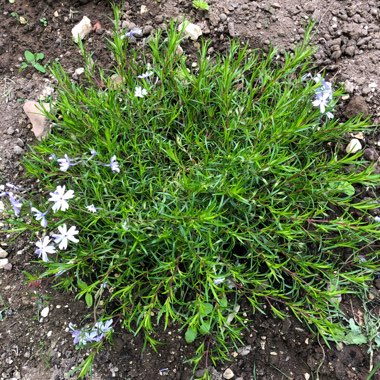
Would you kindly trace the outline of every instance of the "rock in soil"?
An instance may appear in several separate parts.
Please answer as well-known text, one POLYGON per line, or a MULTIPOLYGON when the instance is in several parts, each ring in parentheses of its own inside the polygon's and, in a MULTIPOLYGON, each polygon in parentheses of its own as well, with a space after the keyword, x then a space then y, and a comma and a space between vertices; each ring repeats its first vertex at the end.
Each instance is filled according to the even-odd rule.
POLYGON ((90 34, 92 30, 92 26, 91 21, 88 17, 84 16, 80 22, 72 28, 72 37, 77 44, 79 39, 82 40, 90 34))
POLYGON ((23 109, 28 117, 32 125, 32 130, 37 139, 41 140, 45 138, 48 134, 50 130, 47 117, 41 112, 42 108, 45 108, 49 113, 50 109, 50 104, 46 103, 39 103, 35 101, 28 101, 24 104, 23 109))
POLYGON ((365 149, 363 155, 366 160, 371 161, 377 161, 379 159, 379 155, 375 149, 376 148, 370 147, 365 149))
POLYGON ((229 380, 227 379, 232 379, 234 376, 234 372, 229 368, 228 368, 224 371, 223 376, 223 378, 229 380))
POLYGON ((8 256, 8 252, 7 252, 2 248, 0 246, 0 258, 6 258, 8 256))
POLYGON ((354 96, 350 101, 347 106, 344 112, 344 115, 348 118, 350 118, 358 115, 361 114, 365 117, 367 117, 369 113, 369 108, 365 100, 362 96, 354 96))
POLYGON ((7 265, 9 262, 7 258, 3 258, 5 259, 0 259, 0 269, 4 269, 7 265))
POLYGON ((350 141, 346 148, 346 153, 353 154, 354 154, 361 150, 362 148, 362 146, 359 140, 355 138, 350 141))

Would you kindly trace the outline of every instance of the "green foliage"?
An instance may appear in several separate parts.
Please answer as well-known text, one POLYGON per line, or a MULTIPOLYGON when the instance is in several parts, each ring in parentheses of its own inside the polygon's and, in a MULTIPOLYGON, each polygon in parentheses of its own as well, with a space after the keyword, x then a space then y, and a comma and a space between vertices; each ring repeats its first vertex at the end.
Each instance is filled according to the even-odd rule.
POLYGON ((48 19, 45 17, 41 17, 39 20, 40 24, 45 27, 49 26, 48 25, 48 19))
POLYGON ((25 52, 24 50, 24 55, 25 59, 20 66, 21 71, 29 66, 33 66, 36 70, 42 73, 45 73, 46 71, 45 67, 38 61, 42 61, 45 57, 46 56, 42 53, 33 53, 27 50, 25 52))
MULTIPOLYGON (((57 254, 46 266, 45 276, 57 276, 57 285, 78 291, 90 307, 98 307, 122 318, 123 326, 134 333, 143 332, 148 342, 154 344, 157 323, 166 327, 176 324, 183 329, 185 341, 196 344, 196 364, 207 354, 210 361, 226 360, 231 344, 237 344, 252 313, 272 313, 283 319, 290 311, 325 338, 341 336, 342 327, 337 320, 337 296, 359 290, 378 268, 379 254, 371 245, 380 238, 379 228, 368 212, 379 205, 364 196, 364 187, 374 187, 380 179, 359 155, 341 155, 342 136, 368 129, 367 120, 325 120, 312 103, 318 84, 302 79, 310 69, 313 50, 302 44, 279 63, 276 49, 264 55, 232 41, 226 56, 208 57, 208 42, 204 43, 199 52, 197 68, 190 68, 185 55, 177 54, 182 38, 174 24, 151 40, 146 51, 131 51, 119 30, 119 12, 115 10, 115 32, 109 45, 116 62, 113 72, 97 69, 82 47, 86 64, 83 82, 76 85, 58 63, 51 69, 58 82, 58 98, 53 111, 48 114, 53 123, 53 132, 49 138, 34 148, 25 161, 28 174, 39 180, 43 194, 63 185, 75 191, 75 202, 66 212, 58 211, 49 221, 49 232, 64 222, 78 227, 80 242, 57 254), (59 171, 57 162, 48 158, 52 154, 81 159, 90 149, 99 153, 93 160, 83 160, 65 172, 59 171), (114 154, 122 170, 116 174, 105 165, 114 154), (143 98, 134 96, 138 85, 148 92, 143 98), (151 70, 152 75, 142 80, 136 76, 151 70), (92 204, 98 208, 96 213, 88 212, 85 207, 92 204), (366 246, 366 260, 360 259, 366 246)), ((39 233, 40 227, 37 222, 27 227, 31 233, 39 233)), ((38 193, 39 209, 44 210, 45 202, 38 193)))
POLYGON ((209 11, 209 6, 207 2, 208 1, 202 0, 193 0, 192 4, 194 8, 201 10, 209 11))

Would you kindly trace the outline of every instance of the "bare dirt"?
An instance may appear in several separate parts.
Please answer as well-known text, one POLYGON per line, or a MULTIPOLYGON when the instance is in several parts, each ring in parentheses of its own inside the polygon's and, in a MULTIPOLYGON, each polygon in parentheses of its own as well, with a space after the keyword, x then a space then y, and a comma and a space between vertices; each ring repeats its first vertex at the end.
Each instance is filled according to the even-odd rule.
MULTIPOLYGON (((380 5, 378 1, 320 0, 247 1, 209 0, 210 9, 207 13, 195 10, 189 0, 138 0, 127 3, 123 26, 130 29, 134 24, 143 30, 143 37, 136 41, 140 44, 156 29, 162 27, 167 20, 184 16, 201 26, 204 37, 212 39, 210 55, 227 48, 229 38, 237 37, 255 47, 267 48, 270 43, 282 50, 291 49, 301 40, 308 21, 312 18, 317 21, 313 41, 317 45, 316 64, 336 84, 343 82, 349 95, 343 104, 343 114, 350 116, 359 112, 372 113, 374 122, 373 133, 363 138, 363 146, 368 149, 366 159, 376 161, 379 156, 379 134, 376 125, 380 120, 379 72, 380 58, 380 5), (146 6, 147 11, 141 15, 141 5, 146 6)), ((32 68, 20 72, 19 67, 25 50, 46 53, 44 63, 58 59, 71 74, 81 65, 81 58, 71 38, 71 28, 84 16, 88 16, 94 25, 97 20, 103 27, 90 35, 85 45, 94 53, 93 59, 107 64, 111 60, 104 46, 111 26, 112 9, 107 1, 76 1, 0 0, 0 184, 19 182, 22 171, 20 160, 28 145, 37 143, 21 108, 25 99, 34 100, 51 96, 52 80, 48 74, 42 75, 32 68), (20 16, 24 17, 26 24, 20 23, 20 16)), ((0 237, 0 244, 8 253, 12 268, 0 271, 0 379, 56 380, 70 378, 69 371, 81 362, 86 353, 76 351, 67 328, 69 322, 81 324, 91 312, 81 301, 73 301, 73 295, 59 293, 49 281, 28 283, 24 271, 32 272, 36 270, 32 245, 26 240, 11 241, 4 230, 0 237), (40 317, 41 310, 48 306, 50 311, 46 318, 40 317)), ((226 367, 234 372, 234 379, 358 379, 366 379, 372 365, 380 360, 376 353, 371 358, 364 346, 328 347, 320 342, 293 317, 284 321, 255 314, 244 336, 247 347, 244 351, 231 352, 231 362, 217 366, 213 373, 214 379, 221 379, 226 367)), ((141 353, 143 342, 141 337, 133 337, 117 327, 112 344, 98 356, 92 378, 101 380, 116 379, 152 380, 165 376, 169 379, 192 379, 192 368, 183 361, 192 355, 194 347, 185 344, 182 333, 173 327, 159 334, 160 346, 157 353, 150 348, 141 353)), ((361 305, 345 297, 343 302, 348 317, 358 317, 361 305)), ((379 300, 379 293, 375 287, 373 291, 374 302, 379 300)), ((198 44, 188 45, 189 51, 194 51, 198 44)), ((380 380, 380 373, 373 378, 380 380)))

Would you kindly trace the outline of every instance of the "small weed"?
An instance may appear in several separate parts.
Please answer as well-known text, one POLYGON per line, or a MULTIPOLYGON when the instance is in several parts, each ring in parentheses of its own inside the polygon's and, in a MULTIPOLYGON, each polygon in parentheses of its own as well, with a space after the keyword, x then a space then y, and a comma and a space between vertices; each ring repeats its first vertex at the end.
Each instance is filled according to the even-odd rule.
POLYGON ((24 53, 25 61, 23 61, 20 67, 20 70, 23 70, 30 66, 34 67, 36 70, 42 73, 46 73, 46 68, 40 63, 45 57, 44 53, 33 53, 28 50, 27 49, 24 53))
POLYGON ((10 16, 14 18, 18 21, 19 21, 20 17, 20 15, 16 12, 12 12, 11 11, 10 16))
POLYGON ((41 17, 39 20, 40 24, 45 27, 49 26, 48 25, 48 19, 45 17, 41 17))
POLYGON ((201 10, 207 11, 209 10, 209 6, 207 2, 208 1, 202 0, 193 0, 192 4, 194 8, 201 10))

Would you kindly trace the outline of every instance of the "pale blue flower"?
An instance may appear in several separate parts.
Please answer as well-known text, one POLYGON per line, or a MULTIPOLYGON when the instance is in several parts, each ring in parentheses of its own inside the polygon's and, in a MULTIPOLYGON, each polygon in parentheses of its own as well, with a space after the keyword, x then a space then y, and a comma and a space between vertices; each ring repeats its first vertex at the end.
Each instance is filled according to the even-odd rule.
POLYGON ((115 154, 114 156, 112 156, 110 161, 110 165, 106 165, 110 167, 113 172, 115 172, 119 173, 120 171, 119 165, 117 161, 115 154))
POLYGON ((79 241, 74 235, 76 235, 80 232, 76 229, 76 226, 71 226, 68 230, 66 224, 62 224, 64 225, 58 226, 59 233, 61 234, 52 234, 53 239, 54 237, 54 242, 59 245, 59 249, 64 250, 68 249, 67 248, 69 240, 70 241, 76 243, 80 242, 79 241))
POLYGON ((139 77, 137 78, 141 79, 145 79, 153 75, 153 72, 152 71, 148 71, 143 74, 137 76, 139 77))
POLYGON ((12 206, 16 217, 18 217, 20 213, 22 205, 22 203, 18 200, 15 197, 12 192, 9 192, 8 194, 9 200, 12 206))
POLYGON ((90 156, 89 160, 93 158, 98 154, 94 149, 90 149, 91 157, 90 156))
POLYGON ((55 212, 59 210, 66 211, 69 207, 67 200, 73 198, 74 196, 74 190, 69 190, 66 192, 65 184, 64 186, 57 186, 56 190, 53 192, 49 193, 51 197, 47 200, 55 203, 52 207, 53 211, 55 212))
POLYGON ((147 95, 147 91, 146 89, 141 87, 142 86, 137 86, 135 89, 135 91, 134 96, 137 97, 142 98, 147 95))
POLYGON ((96 213, 97 212, 97 208, 92 204, 88 206, 86 206, 86 208, 87 210, 93 213, 96 213))
POLYGON ((34 244, 38 247, 37 248, 35 252, 38 256, 40 258, 45 262, 49 261, 47 254, 52 254, 56 252, 56 251, 55 247, 49 244, 50 243, 50 239, 48 236, 44 236, 43 240, 39 239, 41 240, 39 241, 34 244))
POLYGON ((31 211, 35 214, 34 217, 37 221, 41 220, 40 224, 41 224, 42 227, 46 228, 48 224, 45 215, 46 217, 47 212, 44 213, 40 211, 34 207, 33 208, 32 206, 31 211))
POLYGON ((65 172, 66 171, 70 168, 73 164, 72 160, 69 158, 67 154, 65 154, 63 158, 58 159, 57 162, 58 162, 60 166, 60 170, 65 172))
POLYGON ((222 284, 225 280, 226 279, 222 277, 220 278, 216 278, 213 280, 214 284, 218 286, 218 285, 222 284))
POLYGON ((322 78, 320 74, 318 74, 313 78, 316 83, 320 83, 320 87, 316 90, 314 102, 313 100, 313 106, 318 107, 319 107, 322 114, 326 114, 326 115, 329 119, 333 118, 333 114, 330 112, 326 112, 326 108, 333 98, 333 94, 332 85, 331 83, 326 81, 322 78))

